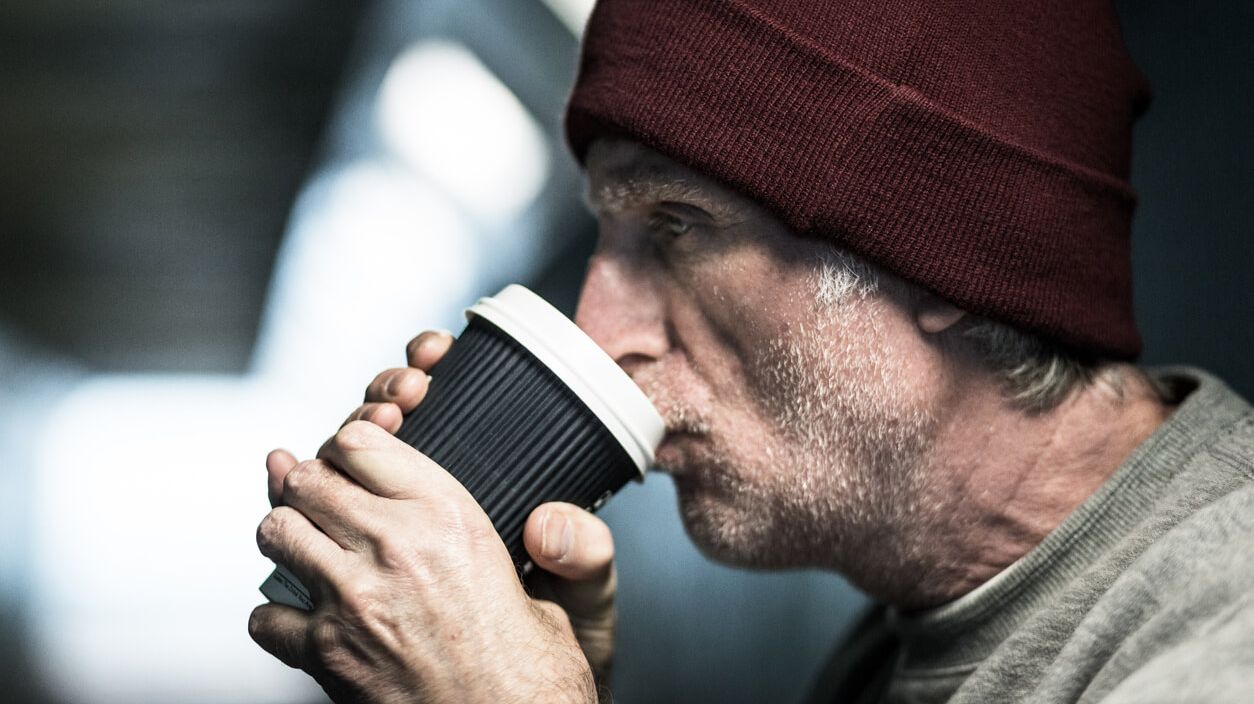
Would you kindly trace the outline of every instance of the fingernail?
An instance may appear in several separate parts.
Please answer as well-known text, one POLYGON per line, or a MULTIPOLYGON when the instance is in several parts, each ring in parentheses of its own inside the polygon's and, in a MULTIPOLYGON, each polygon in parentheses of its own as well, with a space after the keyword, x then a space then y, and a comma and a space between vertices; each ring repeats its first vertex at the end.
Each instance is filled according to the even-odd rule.
POLYGON ((393 374, 387 381, 385 384, 384 391, 385 395, 391 397, 395 396, 399 382, 400 374, 393 374))
POLYGON ((558 511, 549 511, 544 519, 541 555, 548 559, 560 562, 569 554, 573 545, 573 528, 569 519, 558 511))

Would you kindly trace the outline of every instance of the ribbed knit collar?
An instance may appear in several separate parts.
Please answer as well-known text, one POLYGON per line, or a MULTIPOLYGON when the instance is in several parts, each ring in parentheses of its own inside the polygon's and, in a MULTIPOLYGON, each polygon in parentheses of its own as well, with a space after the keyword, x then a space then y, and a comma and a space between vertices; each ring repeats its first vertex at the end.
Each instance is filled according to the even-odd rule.
POLYGON ((1130 455, 1115 473, 1035 548, 979 588, 956 600, 929 610, 905 614, 889 610, 889 622, 900 637, 903 646, 900 675, 937 676, 971 671, 1011 634, 1026 617, 1048 603, 1077 576, 1145 519, 1156 500, 1186 461, 1218 431, 1248 410, 1249 406, 1218 379, 1200 370, 1176 367, 1149 371, 1166 383, 1178 405, 1174 413, 1130 455))

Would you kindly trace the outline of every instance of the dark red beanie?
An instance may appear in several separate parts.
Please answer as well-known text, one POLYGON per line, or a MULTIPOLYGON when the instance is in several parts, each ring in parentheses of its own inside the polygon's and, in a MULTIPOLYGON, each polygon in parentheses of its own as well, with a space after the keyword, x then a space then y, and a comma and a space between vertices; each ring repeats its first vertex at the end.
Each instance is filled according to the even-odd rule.
POLYGON ((1118 358, 1134 358, 1141 348, 1132 312, 1129 236, 1135 195, 1128 185, 1131 125, 1148 101, 1148 86, 1125 52, 1112 6, 1103 0, 600 0, 587 27, 579 76, 566 113, 567 138, 581 162, 592 140, 607 133, 630 137, 736 188, 771 209, 797 232, 832 240, 972 312, 1036 332, 1072 348, 1118 358))

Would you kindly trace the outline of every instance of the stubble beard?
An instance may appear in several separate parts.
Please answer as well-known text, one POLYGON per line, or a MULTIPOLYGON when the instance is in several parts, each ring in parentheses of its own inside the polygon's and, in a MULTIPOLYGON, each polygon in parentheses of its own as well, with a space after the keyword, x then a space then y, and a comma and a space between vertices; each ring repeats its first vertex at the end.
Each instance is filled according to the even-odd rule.
POLYGON ((922 464, 936 434, 935 415, 909 392, 896 350, 892 350, 878 322, 883 301, 874 297, 816 306, 815 325, 769 340, 744 368, 748 390, 754 401, 752 430, 724 428, 691 406, 665 395, 661 378, 644 385, 668 400, 659 406, 672 424, 700 436, 701 451, 687 458, 694 463, 675 476, 685 529, 704 554, 723 562, 754 568, 818 567, 838 570, 863 589, 886 596, 903 587, 901 577, 917 560, 927 538, 922 535, 928 491, 922 464))

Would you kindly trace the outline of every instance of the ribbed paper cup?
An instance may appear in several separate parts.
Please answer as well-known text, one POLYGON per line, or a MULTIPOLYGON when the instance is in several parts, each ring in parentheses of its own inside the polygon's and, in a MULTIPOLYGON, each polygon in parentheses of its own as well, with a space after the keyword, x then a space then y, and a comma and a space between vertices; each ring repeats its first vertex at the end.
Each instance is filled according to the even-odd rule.
MULTIPOLYGON (((523 525, 532 510, 543 503, 562 500, 594 511, 631 479, 641 479, 664 432, 663 421, 643 393, 606 353, 556 309, 523 286, 513 285, 467 309, 468 325, 444 358, 433 368, 426 398, 403 422, 396 436, 425 454, 457 478, 486 511, 520 569, 529 561, 522 542, 523 525)), ((261 589, 273 601, 311 609, 313 601, 297 580, 280 566, 261 589)))

